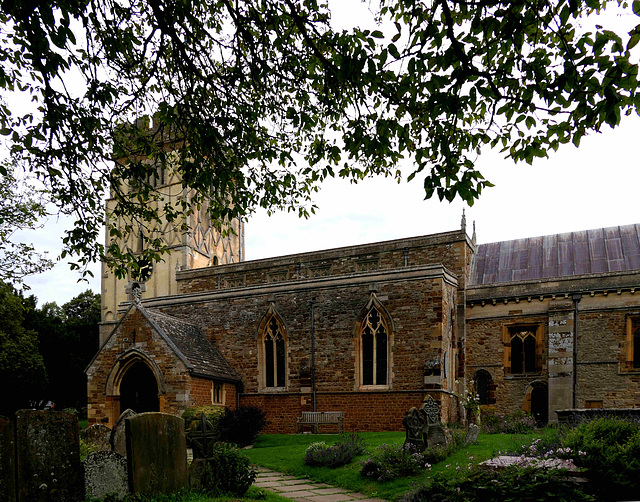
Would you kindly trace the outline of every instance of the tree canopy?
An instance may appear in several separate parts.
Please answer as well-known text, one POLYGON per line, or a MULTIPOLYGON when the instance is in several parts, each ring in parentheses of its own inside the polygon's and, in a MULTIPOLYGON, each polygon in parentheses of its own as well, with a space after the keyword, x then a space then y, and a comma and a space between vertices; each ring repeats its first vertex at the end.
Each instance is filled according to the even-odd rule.
POLYGON ((35 230, 41 227, 39 220, 47 214, 43 196, 30 186, 19 181, 15 175, 16 167, 9 162, 5 162, 0 168, 4 170, 0 183, 0 281, 16 283, 21 283, 25 276, 36 273, 42 272, 52 267, 53 263, 45 254, 37 252, 32 244, 21 242, 20 236, 16 236, 16 232, 23 230, 35 230))
POLYGON ((54 303, 46 303, 37 309, 37 298, 32 295, 23 300, 25 315, 22 326, 36 334, 39 348, 49 381, 43 383, 43 394, 46 399, 54 402, 57 408, 86 408, 86 377, 84 370, 99 349, 100 295, 87 290, 61 306, 54 303))
MULTIPOLYGON (((158 169, 170 166, 179 173, 189 194, 162 206, 165 218, 179 222, 179 215, 209 200, 210 214, 219 226, 232 217, 246 217, 257 208, 297 210, 303 217, 313 210, 312 194, 326 177, 337 176, 355 180, 374 175, 424 179, 425 196, 449 200, 459 196, 471 204, 489 183, 473 164, 483 145, 498 147, 514 160, 530 162, 565 143, 578 144, 587 133, 618 124, 622 115, 639 111, 638 66, 631 55, 640 38, 640 26, 625 34, 600 24, 588 29, 585 19, 613 4, 629 16, 640 15, 640 2, 583 0, 381 0, 374 7, 379 29, 334 29, 329 6, 319 0, 139 0, 129 2, 73 0, 6 0, 2 4, 0 40, 0 130, 14 155, 22 157, 49 190, 60 211, 76 215, 76 226, 64 236, 65 253, 78 255, 78 268, 109 253, 120 276, 135 259, 135 250, 118 248, 115 239, 146 226, 151 231, 160 219, 151 202, 158 169), (109 220, 124 214, 133 223, 125 228, 109 228, 115 244, 105 249, 97 240, 103 222, 102 197, 110 185, 116 203, 109 220), (32 102, 23 113, 11 104, 16 94, 27 95, 32 102)), ((163 247, 146 232, 146 253, 156 258, 163 247)))
POLYGON ((0 403, 0 414, 9 416, 18 409, 29 405, 29 401, 43 399, 47 382, 47 372, 39 348, 37 333, 24 327, 27 310, 22 297, 18 296, 10 285, 0 282, 0 376, 5 392, 0 403))

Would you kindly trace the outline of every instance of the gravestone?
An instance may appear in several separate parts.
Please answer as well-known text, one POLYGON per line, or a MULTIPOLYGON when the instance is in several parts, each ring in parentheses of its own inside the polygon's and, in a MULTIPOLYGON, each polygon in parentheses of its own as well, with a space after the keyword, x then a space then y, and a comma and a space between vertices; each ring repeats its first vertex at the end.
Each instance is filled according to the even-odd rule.
POLYGON ((85 476, 85 493, 87 498, 93 498, 102 499, 108 495, 118 500, 122 500, 129 492, 128 486, 127 465, 126 458, 116 452, 108 451, 98 451, 90 454, 84 459, 83 464, 85 476))
POLYGON ((75 502, 84 500, 84 484, 80 459, 78 427, 77 417, 72 413, 44 410, 21 410, 16 413, 17 422, 16 429, 16 450, 17 492, 19 502, 75 502))
POLYGON ((111 450, 125 457, 127 454, 126 448, 125 425, 125 419, 137 415, 132 409, 127 409, 120 415, 111 431, 109 441, 111 446, 111 450))
POLYGON ((14 437, 14 427, 12 422, 8 418, 0 416, 0 500, 8 502, 16 502, 15 483, 15 460, 14 437))
POLYGON ((95 447, 95 451, 107 451, 111 450, 110 439, 111 429, 102 424, 93 424, 80 433, 80 438, 86 442, 91 444, 95 447))
POLYGON ((444 429, 439 418, 439 406, 430 395, 420 409, 412 408, 406 412, 403 421, 406 431, 405 445, 410 444, 415 446, 419 451, 423 451, 426 447, 443 445, 447 444, 447 440, 444 429))
POLYGON ((443 427, 440 421, 440 408, 431 395, 429 396, 421 408, 421 409, 426 419, 428 425, 427 432, 427 443, 428 447, 435 446, 445 445, 447 442, 443 427))
POLYGON ((480 427, 476 424, 470 424, 465 438, 465 445, 469 445, 474 444, 477 442, 479 435, 480 431, 480 427))
POLYGON ((144 495, 165 494, 172 493, 186 487, 187 481, 186 445, 183 419, 163 413, 152 412, 139 414, 125 419, 125 429, 127 449, 127 458, 129 485, 131 493, 144 495))
POLYGON ((403 419, 403 424, 406 430, 405 445, 414 445, 419 451, 423 451, 427 447, 426 434, 428 424, 422 413, 417 408, 413 407, 405 413, 405 417, 403 419))
POLYGON ((211 455, 212 446, 216 443, 218 436, 214 426, 203 412, 200 417, 192 422, 186 433, 187 444, 192 448, 194 459, 198 459, 209 458, 211 455))

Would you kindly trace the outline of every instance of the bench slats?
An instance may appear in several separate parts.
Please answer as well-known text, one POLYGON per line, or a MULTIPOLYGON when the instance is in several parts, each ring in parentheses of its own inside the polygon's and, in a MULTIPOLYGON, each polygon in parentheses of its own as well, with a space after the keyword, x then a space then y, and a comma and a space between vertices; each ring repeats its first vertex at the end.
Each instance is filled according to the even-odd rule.
POLYGON ((344 412, 302 412, 302 416, 297 418, 297 429, 299 433, 304 425, 309 425, 334 424, 338 425, 341 432, 344 432, 344 412))

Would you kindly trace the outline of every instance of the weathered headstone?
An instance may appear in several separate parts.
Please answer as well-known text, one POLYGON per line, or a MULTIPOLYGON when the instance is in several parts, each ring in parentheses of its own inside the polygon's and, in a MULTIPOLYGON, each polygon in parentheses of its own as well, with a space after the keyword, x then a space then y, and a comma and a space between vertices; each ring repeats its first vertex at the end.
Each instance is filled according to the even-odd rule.
POLYGON ((108 451, 98 451, 90 454, 84 459, 83 464, 85 476, 85 492, 87 498, 95 498, 102 499, 108 495, 118 500, 123 499, 129 492, 128 486, 127 465, 126 458, 116 452, 108 451))
POLYGON ((480 431, 480 427, 476 424, 470 424, 465 437, 465 445, 469 445, 474 444, 477 442, 479 435, 480 431))
POLYGON ((184 419, 163 413, 142 413, 125 419, 125 428, 127 447, 127 457, 129 484, 130 491, 136 494, 149 495, 175 492, 185 487, 187 482, 186 443, 184 428, 184 419))
POLYGON ((16 415, 16 437, 17 493, 19 502, 76 502, 84 499, 84 484, 80 459, 78 427, 77 417, 72 413, 38 410, 19 410, 16 415))
POLYGON ((201 458, 194 458, 194 459, 189 466, 188 471, 188 485, 191 490, 198 491, 207 491, 212 488, 211 483, 213 476, 210 463, 207 459, 201 458))
POLYGON ((218 439, 218 436, 213 424, 209 421, 203 412, 198 419, 193 421, 186 433, 187 444, 193 449, 193 458, 197 459, 208 458, 210 457, 212 447, 218 439))
POLYGON ((447 441, 443 426, 440 421, 440 407, 430 395, 421 408, 421 410, 425 417, 428 424, 427 433, 427 446, 431 447, 434 446, 445 445, 447 441))
POLYGON ((92 444, 94 447, 95 451, 107 451, 111 450, 110 441, 111 429, 102 424, 93 424, 80 433, 80 438, 86 442, 92 444))
POLYGON ((14 427, 12 422, 6 417, 0 417, 0 500, 8 502, 16 502, 15 483, 15 459, 14 436, 14 427))
POLYGON ((430 395, 420 409, 412 408, 406 412, 403 421, 406 431, 405 445, 410 444, 414 445, 419 451, 423 451, 427 447, 447 444, 447 438, 439 417, 440 407, 430 395))
POLYGON ((427 434, 427 445, 430 447, 435 446, 446 445, 447 441, 445 433, 442 424, 438 422, 429 426, 427 434))
POLYGON ((125 419, 136 415, 136 412, 130 409, 127 409, 120 415, 111 431, 109 441, 111 446, 111 450, 121 455, 126 457, 127 454, 126 449, 125 424, 125 419))
POLYGON ((419 451, 423 451, 427 445, 426 438, 426 431, 428 427, 428 424, 422 412, 413 406, 409 411, 406 412, 403 421, 406 431, 405 445, 409 444, 415 446, 419 451))

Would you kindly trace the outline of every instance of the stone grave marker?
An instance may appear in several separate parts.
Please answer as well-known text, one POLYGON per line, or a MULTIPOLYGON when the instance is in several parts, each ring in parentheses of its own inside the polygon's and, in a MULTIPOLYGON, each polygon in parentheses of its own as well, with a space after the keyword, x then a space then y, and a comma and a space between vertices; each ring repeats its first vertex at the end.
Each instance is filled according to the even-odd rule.
POLYGON ((78 421, 75 415, 65 412, 37 410, 21 410, 16 413, 17 422, 16 433, 17 494, 19 502, 76 502, 84 500, 84 484, 80 459, 78 421))
POLYGON ((419 451, 423 451, 427 445, 426 437, 426 433, 428 426, 426 419, 421 411, 414 407, 406 412, 403 421, 406 431, 406 435, 404 444, 405 446, 409 444, 415 446, 419 451))
POLYGON ((111 431, 109 441, 111 446, 111 450, 121 455, 126 457, 127 454, 126 449, 125 426, 125 419, 136 415, 136 412, 130 409, 127 409, 120 415, 111 431))
POLYGON ((15 483, 15 460, 14 437, 14 427, 12 422, 8 418, 0 416, 0 500, 8 502, 16 502, 15 483))
POLYGON ((85 475, 85 493, 87 498, 93 498, 102 499, 108 495, 118 500, 122 500, 129 492, 127 470, 127 462, 125 457, 115 452, 109 451, 99 451, 89 454, 82 463, 85 475))
POLYGON ((468 428, 467 433, 465 437, 465 445, 469 445, 474 444, 477 442, 479 435, 480 431, 480 427, 476 424, 470 424, 468 428))
POLYGON ((440 408, 431 395, 427 399, 421 408, 428 424, 427 435, 427 447, 445 445, 447 442, 445 432, 440 420, 440 408))
POLYGON ((430 395, 419 410, 414 407, 405 413, 403 421, 406 431, 405 445, 410 444, 415 445, 418 450, 422 451, 427 447, 447 444, 447 438, 439 417, 440 407, 430 395))
POLYGON ((125 431, 126 437, 129 486, 131 493, 145 495, 172 493, 186 487, 187 479, 186 444, 183 419, 169 414, 152 412, 139 414, 125 419, 125 431))
POLYGON ((106 426, 102 424, 92 424, 83 431, 80 434, 81 439, 93 445, 97 448, 96 451, 107 451, 111 450, 110 440, 111 430, 106 426))
POLYGON ((193 458, 197 459, 201 459, 210 457, 212 447, 217 440, 217 434, 213 425, 203 412, 198 419, 193 421, 186 433, 187 444, 193 449, 193 458))

